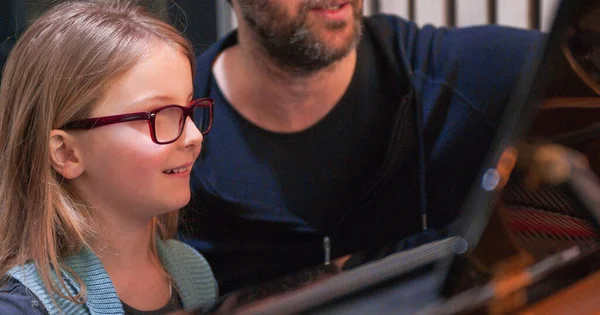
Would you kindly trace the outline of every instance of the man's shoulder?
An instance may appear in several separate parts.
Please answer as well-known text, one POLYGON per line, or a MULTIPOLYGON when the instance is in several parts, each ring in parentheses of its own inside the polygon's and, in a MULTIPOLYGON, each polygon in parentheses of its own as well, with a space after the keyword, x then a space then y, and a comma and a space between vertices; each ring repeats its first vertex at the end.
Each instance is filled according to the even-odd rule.
POLYGON ((459 57, 472 58, 471 54, 481 55, 481 50, 488 51, 492 49, 503 50, 526 50, 541 37, 539 31, 522 29, 491 24, 457 27, 436 26, 429 24, 419 25, 402 17, 388 14, 376 14, 365 18, 365 26, 372 31, 390 33, 394 35, 400 49, 408 58, 407 62, 426 55, 436 55, 434 62, 459 57), (440 54, 445 54, 446 58, 440 58, 440 54))
POLYGON ((237 34, 237 30, 233 30, 232 32, 221 38, 213 44, 207 49, 196 57, 197 66, 202 68, 206 67, 210 68, 210 66, 214 61, 215 58, 224 50, 232 46, 236 45, 238 41, 237 34))
POLYGON ((382 34, 382 32, 384 37, 391 36, 395 36, 396 40, 399 39, 407 40, 412 38, 418 32, 419 28, 415 23, 397 15, 378 13, 373 15, 365 17, 364 22, 365 26, 368 30, 382 34))
POLYGON ((391 24, 398 23, 408 23, 410 22, 406 19, 397 15, 385 13, 375 13, 377 14, 370 15, 365 17, 364 19, 365 21, 369 21, 384 20, 391 24))
POLYGON ((212 65, 219 54, 224 50, 232 46, 236 45, 238 41, 237 36, 237 30, 234 30, 227 35, 221 38, 202 53, 196 57, 196 73, 194 79, 194 83, 195 97, 203 97, 208 88, 208 85, 212 77, 212 65))

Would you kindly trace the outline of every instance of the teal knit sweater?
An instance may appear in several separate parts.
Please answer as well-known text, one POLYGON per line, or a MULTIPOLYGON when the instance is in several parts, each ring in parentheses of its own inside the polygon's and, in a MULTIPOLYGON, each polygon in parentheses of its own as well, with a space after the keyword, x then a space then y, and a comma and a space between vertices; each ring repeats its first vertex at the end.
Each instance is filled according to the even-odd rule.
MULTIPOLYGON (((77 304, 53 294, 56 304, 54 304, 49 293, 45 288, 38 272, 34 264, 30 263, 10 269, 8 275, 18 280, 40 300, 49 314, 124 314, 122 304, 108 275, 97 255, 87 247, 77 254, 65 259, 64 263, 74 271, 83 281, 87 288, 87 298, 84 304, 77 304)), ((183 306, 186 310, 199 308, 204 309, 210 308, 216 301, 218 293, 216 281, 208 263, 199 253, 189 246, 174 240, 162 241, 158 240, 157 245, 159 256, 164 266, 173 278, 176 286, 180 293, 183 306)), ((61 275, 71 295, 77 295, 81 289, 74 276, 65 270, 61 270, 61 275)), ((63 288, 63 293, 68 294, 63 288)))

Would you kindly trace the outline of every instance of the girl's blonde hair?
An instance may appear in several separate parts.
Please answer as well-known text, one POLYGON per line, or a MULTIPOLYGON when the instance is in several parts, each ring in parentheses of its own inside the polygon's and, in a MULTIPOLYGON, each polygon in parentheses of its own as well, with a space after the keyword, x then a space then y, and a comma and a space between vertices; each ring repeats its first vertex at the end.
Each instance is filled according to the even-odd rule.
MULTIPOLYGON (((60 259, 81 250, 95 235, 93 223, 85 203, 69 183, 51 168, 49 157, 49 133, 70 121, 89 117, 92 108, 101 98, 110 82, 133 67, 138 61, 152 52, 158 39, 180 50, 188 57, 192 71, 196 68, 192 45, 175 28, 149 14, 146 10, 129 1, 96 0, 91 1, 63 2, 53 7, 33 23, 22 36, 11 52, 4 69, 0 91, 0 153, 0 279, 10 268, 29 262, 34 262, 47 289, 74 302, 83 302, 86 294, 84 289, 76 296, 64 296, 58 289, 66 284, 52 281, 51 271, 61 269, 60 259)), ((177 228, 177 211, 153 218, 153 240, 158 236, 163 239, 173 238, 177 228)), ((156 244, 153 242, 153 251, 156 256, 156 244)))

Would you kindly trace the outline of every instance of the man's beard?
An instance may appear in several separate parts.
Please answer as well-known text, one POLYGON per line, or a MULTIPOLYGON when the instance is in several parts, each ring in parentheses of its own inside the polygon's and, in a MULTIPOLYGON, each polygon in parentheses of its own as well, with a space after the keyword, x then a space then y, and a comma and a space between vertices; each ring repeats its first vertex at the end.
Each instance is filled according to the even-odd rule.
POLYGON ((362 9, 359 5, 359 0, 352 0, 348 5, 352 5, 353 11, 353 21, 336 21, 328 22, 324 27, 331 32, 347 27, 347 23, 353 23, 351 35, 347 38, 345 43, 339 47, 332 47, 318 37, 317 30, 313 29, 317 25, 312 25, 308 20, 308 15, 311 9, 317 7, 327 7, 328 0, 307 0, 302 3, 297 16, 291 17, 280 7, 268 0, 239 0, 242 15, 252 31, 256 34, 261 45, 272 59, 282 68, 287 71, 311 73, 324 68, 341 59, 357 46, 361 36, 362 18, 362 9))

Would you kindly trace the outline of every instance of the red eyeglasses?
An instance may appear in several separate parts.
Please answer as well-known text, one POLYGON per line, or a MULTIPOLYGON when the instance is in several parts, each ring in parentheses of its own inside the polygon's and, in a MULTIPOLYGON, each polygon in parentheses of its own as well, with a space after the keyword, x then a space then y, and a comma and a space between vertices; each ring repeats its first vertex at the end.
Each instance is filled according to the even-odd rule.
POLYGON ((210 131, 212 125, 214 100, 210 98, 202 98, 194 100, 186 107, 178 105, 167 105, 149 111, 90 118, 73 121, 64 125, 59 129, 66 130, 87 130, 107 125, 139 120, 147 120, 153 142, 163 145, 174 142, 182 135, 187 117, 191 117, 200 131, 204 135, 210 131))

